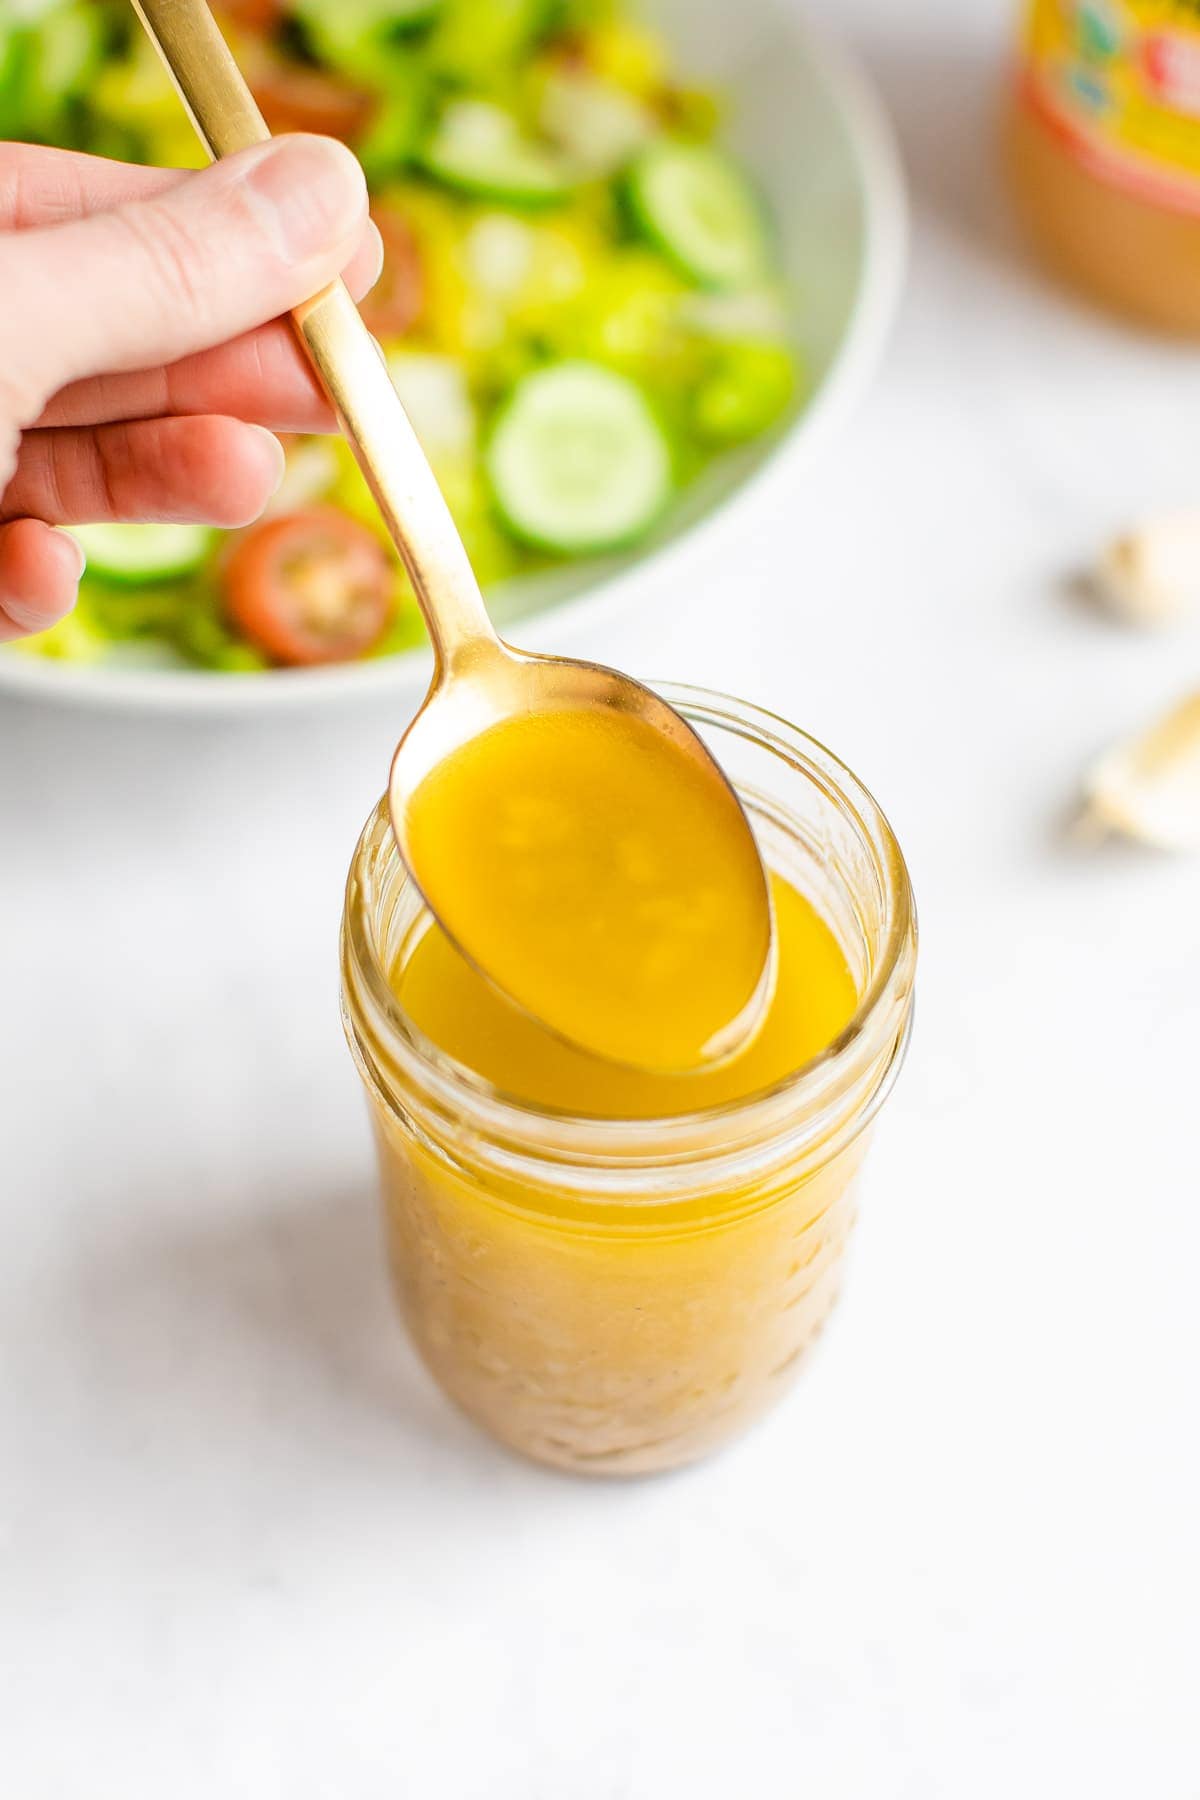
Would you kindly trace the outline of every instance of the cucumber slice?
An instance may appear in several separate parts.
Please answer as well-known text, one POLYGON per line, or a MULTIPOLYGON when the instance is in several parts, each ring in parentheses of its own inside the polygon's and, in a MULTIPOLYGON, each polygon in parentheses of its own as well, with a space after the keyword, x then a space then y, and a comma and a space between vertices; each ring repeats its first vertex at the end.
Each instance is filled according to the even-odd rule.
POLYGON ((634 162, 627 175, 626 190, 633 216, 646 237, 698 284, 717 289, 740 289, 760 281, 768 270, 769 258, 765 218, 757 196, 740 167, 712 146, 664 140, 646 149, 634 162))
POLYGON ((129 584, 152 583, 176 579, 193 572, 206 559, 217 537, 210 527, 184 523, 125 524, 119 523, 74 527, 72 533, 84 548, 90 574, 100 579, 129 584))
POLYGON ((647 531, 664 509, 672 488, 672 449, 640 388, 625 377, 596 363, 570 360, 531 373, 516 385, 494 428, 486 453, 487 473, 499 512, 515 538, 539 548, 567 555, 600 552, 629 544, 647 531))
POLYGON ((426 171, 445 185, 467 194, 527 207, 551 205, 569 198, 577 183, 577 171, 568 160, 550 148, 524 136, 515 118, 499 107, 483 101, 461 100, 446 106, 419 158, 426 171))

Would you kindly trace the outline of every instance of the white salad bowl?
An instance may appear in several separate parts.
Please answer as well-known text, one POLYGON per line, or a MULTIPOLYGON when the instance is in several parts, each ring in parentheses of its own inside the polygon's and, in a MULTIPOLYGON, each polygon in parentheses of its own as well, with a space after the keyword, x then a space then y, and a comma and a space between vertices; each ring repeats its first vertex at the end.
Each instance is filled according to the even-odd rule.
MULTIPOLYGON (((618 607, 659 605, 684 592, 687 558, 711 551, 714 534, 744 525, 749 510, 795 482, 861 394, 877 363, 898 296, 904 264, 906 210, 899 161, 888 122, 869 83, 843 52, 812 33, 790 0, 642 0, 641 13, 665 32, 676 65, 694 79, 713 83, 728 101, 727 139, 764 187, 774 216, 785 274, 794 297, 795 333, 807 374, 805 391, 790 417, 765 437, 715 463, 680 498, 656 534, 623 555, 574 562, 511 581, 488 592, 493 614, 514 640, 538 649, 564 650, 618 607)), ((73 664, 9 652, 0 654, 0 689, 79 704, 180 713, 259 713, 283 707, 352 702, 376 692, 394 695, 401 708, 415 706, 429 681, 430 657, 420 650, 362 662, 256 674, 210 672, 141 661, 134 647, 97 664, 73 664)))

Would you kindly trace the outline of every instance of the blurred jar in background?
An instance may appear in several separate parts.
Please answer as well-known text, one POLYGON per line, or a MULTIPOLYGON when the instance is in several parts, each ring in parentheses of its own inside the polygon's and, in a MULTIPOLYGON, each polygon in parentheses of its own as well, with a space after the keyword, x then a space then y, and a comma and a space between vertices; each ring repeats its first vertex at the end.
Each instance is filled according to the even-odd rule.
POLYGON ((1022 41, 1019 77, 1009 119, 1008 153, 1017 202, 1037 246, 1051 267, 1097 300, 1151 326, 1179 333, 1200 333, 1200 0, 1029 0, 1022 41))

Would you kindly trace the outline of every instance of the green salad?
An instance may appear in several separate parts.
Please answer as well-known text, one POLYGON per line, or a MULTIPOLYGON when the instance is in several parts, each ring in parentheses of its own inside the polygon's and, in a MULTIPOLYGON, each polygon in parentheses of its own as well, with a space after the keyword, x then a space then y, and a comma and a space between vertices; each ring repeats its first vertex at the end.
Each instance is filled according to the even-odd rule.
MULTIPOLYGON (((712 459, 770 429, 793 401, 800 378, 769 224, 748 172, 720 145, 717 99, 676 79, 664 45, 611 0, 229 0, 215 8, 272 129, 326 132, 350 142, 366 169, 386 253, 383 278, 362 305, 485 586, 538 567, 635 545, 654 529, 676 494, 712 459)), ((89 562, 75 614, 19 648, 27 654, 89 661, 140 639, 149 655, 232 672, 390 654, 424 640, 418 609, 349 452, 339 439, 289 439, 287 475, 267 517, 243 532, 222 533, 191 525, 98 525, 79 528, 89 562)), ((17 0, 14 19, 0 19, 0 134, 138 161, 191 166, 203 160, 182 110, 126 0, 17 0)))

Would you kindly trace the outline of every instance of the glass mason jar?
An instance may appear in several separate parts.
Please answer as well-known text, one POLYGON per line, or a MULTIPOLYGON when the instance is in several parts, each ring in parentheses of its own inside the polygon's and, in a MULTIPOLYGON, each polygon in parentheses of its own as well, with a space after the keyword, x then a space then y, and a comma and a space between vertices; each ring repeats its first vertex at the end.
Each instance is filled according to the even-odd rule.
POLYGON ((365 827, 349 872, 342 940, 343 1008, 347 1037, 369 1097, 379 1156, 390 1258, 401 1310, 415 1345, 444 1391, 493 1436, 540 1461, 586 1472, 631 1473, 665 1469, 700 1457, 763 1411, 784 1390, 835 1301, 868 1129, 897 1076, 909 1034, 916 949, 915 911, 903 857, 882 812, 856 778, 824 748, 781 720, 745 704, 690 688, 661 688, 709 742, 744 798, 769 863, 813 902, 839 939, 861 997, 855 1016, 834 1043, 784 1080, 747 1098, 683 1116, 629 1121, 570 1116, 517 1101, 446 1056, 406 1016, 389 980, 418 943, 429 919, 400 861, 382 804, 365 827))

